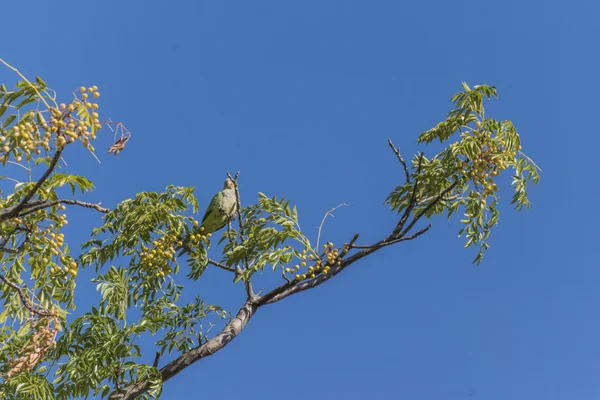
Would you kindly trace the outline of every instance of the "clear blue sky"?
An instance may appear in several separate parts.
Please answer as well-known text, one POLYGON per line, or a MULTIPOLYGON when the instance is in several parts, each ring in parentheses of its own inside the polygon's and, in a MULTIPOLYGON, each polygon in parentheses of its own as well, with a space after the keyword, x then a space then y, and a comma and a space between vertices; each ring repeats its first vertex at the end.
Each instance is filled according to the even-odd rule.
MULTIPOLYGON (((107 130, 98 142, 103 165, 77 151, 69 157, 69 171, 90 176, 98 189, 86 198, 110 206, 141 191, 160 190, 170 183, 195 186, 203 208, 222 184, 225 171, 241 170, 242 200, 254 200, 258 191, 290 198, 298 207, 303 228, 314 232, 326 210, 342 202, 351 204, 327 224, 325 237, 339 244, 360 231, 364 243, 378 239, 392 228, 395 218, 382 202, 401 177, 400 169, 385 141, 391 137, 407 156, 428 148, 414 144, 418 133, 434 125, 449 109, 448 98, 460 89, 460 81, 497 85, 501 98, 489 108, 498 119, 512 119, 522 136, 524 149, 543 168, 542 183, 531 192, 532 211, 516 215, 506 205, 483 266, 470 265, 475 253, 462 249, 458 219, 435 221, 433 230, 419 240, 382 250, 323 286, 261 310, 240 337, 219 354, 195 364, 166 385, 163 398, 343 399, 597 399, 600 395, 600 270, 596 255, 598 216, 593 206, 599 194, 597 116, 600 62, 598 51, 600 6, 593 1, 414 1, 195 1, 41 1, 3 2, 1 56, 30 76, 40 75, 66 98, 79 84, 100 86, 103 116, 124 121, 134 135, 125 151, 113 158, 103 153, 113 140, 107 130)), ((210 270, 191 290, 235 313, 243 298, 242 287, 232 286, 226 272, 210 270)), ((100 220, 94 213, 76 211, 66 232, 68 240, 80 242, 100 220)), ((81 313, 97 298, 81 275, 78 291, 81 313)), ((2 69, 0 79, 8 84, 16 78, 2 69)), ((156 350, 146 341, 149 359, 156 350)), ((508 202, 511 192, 503 191, 502 198, 508 202)))

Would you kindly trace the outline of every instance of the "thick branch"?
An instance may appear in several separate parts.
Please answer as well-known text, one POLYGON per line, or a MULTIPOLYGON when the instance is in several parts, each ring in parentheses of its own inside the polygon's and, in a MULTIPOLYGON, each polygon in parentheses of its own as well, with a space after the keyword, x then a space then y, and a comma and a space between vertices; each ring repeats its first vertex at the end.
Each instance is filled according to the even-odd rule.
MULTIPOLYGON (((222 349, 238 335, 242 331, 256 311, 257 307, 247 302, 239 311, 235 318, 225 326, 225 328, 217 335, 200 346, 180 356, 163 367, 160 371, 163 382, 167 381, 175 376, 184 369, 190 365, 222 349)), ((113 400, 126 400, 133 399, 149 390, 149 383, 145 380, 138 383, 130 385, 121 392, 113 394, 110 398, 113 400)))
POLYGON ((32 189, 26 194, 19 204, 15 207, 4 213, 0 214, 0 222, 2 222, 12 218, 17 217, 22 210, 27 207, 27 204, 34 196, 51 174, 54 170, 60 158, 62 153, 62 149, 61 149, 56 151, 56 152, 50 163, 48 168, 42 176, 36 183, 32 189))
MULTIPOLYGON (((341 261, 340 265, 331 265, 328 273, 322 273, 312 279, 298 283, 290 280, 260 297, 253 295, 250 282, 246 282, 246 287, 248 291, 248 299, 236 316, 220 333, 200 346, 180 356, 166 365, 160 370, 163 382, 169 380, 191 364, 215 353, 223 348, 243 330, 254 313, 263 306, 274 303, 300 292, 319 286, 337 275, 351 265, 382 248, 392 244, 417 238, 429 230, 431 225, 409 236, 406 236, 415 223, 452 190, 456 187, 457 183, 453 184, 437 196, 422 210, 415 217, 406 229, 402 230, 403 226, 417 202, 416 192, 418 188, 418 174, 420 170, 422 159, 421 155, 410 203, 410 209, 403 218, 400 230, 395 229, 390 235, 371 246, 358 246, 354 244, 358 238, 357 233, 340 253, 341 261), (348 258, 343 258, 351 249, 361 249, 348 258)), ((122 391, 113 394, 110 399, 126 400, 135 398, 149 390, 149 384, 145 379, 127 387, 122 391)), ((212 265, 229 270, 226 266, 209 260, 212 265)), ((233 272, 238 274, 243 271, 239 266, 233 272)), ((239 212, 239 196, 236 182, 236 191, 239 212)), ((390 141, 390 147, 395 148, 390 141)), ((401 159, 398 151, 397 156, 401 159)))

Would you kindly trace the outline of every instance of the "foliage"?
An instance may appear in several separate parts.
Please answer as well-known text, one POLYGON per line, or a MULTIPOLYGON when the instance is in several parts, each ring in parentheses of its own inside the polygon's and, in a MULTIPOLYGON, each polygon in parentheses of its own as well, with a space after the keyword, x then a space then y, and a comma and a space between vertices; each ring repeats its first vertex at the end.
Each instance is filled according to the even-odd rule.
POLYGON ((485 116, 483 101, 497 95, 495 87, 463 85, 464 90, 453 97, 454 108, 443 121, 418 137, 423 144, 438 140, 447 147, 430 159, 421 154, 414 157, 409 168, 395 148, 396 154, 405 167, 407 182, 396 187, 386 200, 402 216, 391 235, 372 246, 355 246, 355 238, 337 249, 332 243, 312 243, 300 227, 297 209, 288 200, 259 193, 258 202, 238 208, 237 225, 226 228, 218 241, 205 232, 196 218, 200 208, 192 187, 168 186, 164 192, 143 192, 118 204, 112 211, 72 198, 90 192, 94 186, 87 178, 58 170, 64 151, 77 141, 93 153, 92 142, 102 127, 94 100, 100 96, 97 87, 81 87, 69 104, 57 104, 56 96, 39 77, 34 83, 23 78, 12 90, 0 86, 0 159, 7 174, 0 181, 0 298, 5 306, 0 316, 0 396, 10 399, 32 398, 43 399, 88 397, 121 398, 160 396, 163 380, 172 363, 159 368, 162 358, 176 361, 194 352, 194 360, 215 353, 244 327, 239 313, 233 320, 228 312, 196 295, 187 305, 182 301, 184 290, 195 295, 194 284, 211 265, 232 273, 233 281, 245 286, 248 297, 245 306, 254 310, 286 296, 317 285, 342 271, 346 266, 389 244, 416 238, 427 230, 411 231, 419 220, 442 214, 449 216, 461 209, 467 246, 480 246, 476 261, 481 262, 491 228, 497 224, 499 215, 497 178, 505 169, 513 169, 514 203, 516 209, 528 208, 527 185, 538 181, 537 166, 521 152, 520 137, 510 121, 499 121, 485 116), (73 255, 61 230, 67 223, 66 206, 79 206, 104 213, 102 224, 92 232, 91 238, 73 255), (77 318, 70 317, 76 303, 73 292, 80 267, 93 269, 100 303, 77 318), (267 269, 282 274, 282 285, 261 296, 252 292, 251 277, 267 269), (143 336, 152 336, 159 351, 152 366, 141 361, 146 353, 136 342, 143 336), (220 334, 228 337, 215 343, 210 333, 214 325, 225 325, 220 334), (18 180, 19 170, 26 171, 26 180, 18 180), (447 144, 454 135, 460 136, 456 142, 447 144))
MULTIPOLYGON (((464 91, 453 96, 454 109, 450 111, 446 119, 419 136, 418 142, 429 143, 437 139, 443 144, 456 134, 461 138, 430 159, 418 154, 411 162, 416 170, 413 176, 418 183, 416 190, 416 199, 431 199, 420 202, 411 211, 416 214, 423 212, 427 218, 445 213, 449 217, 459 209, 463 211, 465 218, 461 221, 465 226, 459 231, 459 235, 464 234, 467 240, 465 246, 478 245, 479 251, 474 262, 479 264, 483 258, 483 253, 489 246, 487 242, 491 229, 498 223, 499 213, 498 186, 495 182, 502 171, 510 168, 514 171, 513 182, 515 193, 511 203, 519 210, 530 205, 527 195, 527 186, 528 182, 537 183, 539 176, 537 166, 521 152, 520 138, 511 121, 499 121, 485 116, 484 99, 498 96, 495 87, 484 85, 476 86, 472 89, 463 82, 464 91), (442 199, 430 208, 431 200, 436 198, 442 192, 442 199)), ((401 212, 407 209, 413 197, 414 186, 408 182, 395 188, 387 200, 393 210, 401 212)))

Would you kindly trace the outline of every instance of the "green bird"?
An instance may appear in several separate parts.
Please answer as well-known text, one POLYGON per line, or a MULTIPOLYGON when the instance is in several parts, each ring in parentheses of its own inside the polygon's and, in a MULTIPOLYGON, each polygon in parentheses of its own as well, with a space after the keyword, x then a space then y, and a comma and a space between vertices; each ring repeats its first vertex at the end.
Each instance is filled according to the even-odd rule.
POLYGON ((212 199, 203 217, 201 225, 203 234, 216 232, 226 226, 229 221, 233 219, 237 210, 237 205, 234 182, 228 178, 224 184, 223 190, 217 193, 212 199))

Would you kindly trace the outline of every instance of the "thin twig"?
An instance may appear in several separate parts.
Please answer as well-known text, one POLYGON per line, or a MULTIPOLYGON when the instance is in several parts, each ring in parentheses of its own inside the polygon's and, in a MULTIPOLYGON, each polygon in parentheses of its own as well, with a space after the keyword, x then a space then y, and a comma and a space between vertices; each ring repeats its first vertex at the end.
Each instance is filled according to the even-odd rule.
POLYGON ((153 367, 156 368, 157 368, 160 360, 161 354, 160 352, 156 352, 155 354, 155 358, 153 363, 153 367))
POLYGON ((318 234, 316 244, 316 248, 318 252, 322 229, 326 219, 330 214, 333 218, 334 216, 332 212, 343 206, 347 206, 347 204, 343 203, 335 207, 334 207, 327 211, 323 218, 318 230, 318 234))
POLYGON ((430 223, 427 227, 419 231, 412 235, 389 241, 385 241, 372 245, 354 245, 353 248, 360 249, 367 249, 374 248, 383 247, 394 244, 399 242, 412 240, 420 236, 426 232, 430 229, 432 225, 430 223))
MULTIPOLYGON (((26 232, 25 237, 23 241, 18 247, 14 248, 9 248, 5 247, 5 245, 0 246, 0 252, 3 252, 11 254, 17 254, 24 250, 25 247, 27 243, 29 243, 30 236, 30 232, 26 232)), ((6 238, 9 239, 12 234, 6 238)), ((4 241, 7 242, 7 240, 4 241)))
POLYGON ((0 57, 0 62, 1 62, 7 67, 15 72, 26 82, 33 88, 40 99, 48 109, 50 106, 45 100, 34 85, 17 69, 13 67, 1 58, 0 57))
POLYGON ((543 172, 542 170, 534 161, 521 151, 519 149, 518 153, 522 155, 524 157, 536 168, 541 172, 543 172))
POLYGON ((423 153, 421 153, 419 158, 419 162, 417 168, 415 176, 413 189, 410 201, 408 205, 398 223, 396 227, 393 231, 391 237, 398 237, 398 235, 402 230, 412 211, 416 203, 416 193, 418 188, 419 180, 419 176, 421 169, 423 157, 423 153))
POLYGON ((17 292, 24 307, 28 309, 31 312, 38 315, 47 317, 54 316, 53 314, 43 309, 42 311, 38 310, 39 309, 34 308, 29 299, 25 294, 22 288, 16 284, 10 281, 9 279, 2 275, 0 275, 0 280, 17 292))
POLYGON ((237 274, 236 270, 223 264, 210 259, 208 260, 208 264, 210 264, 219 268, 227 271, 232 273, 236 273, 237 274))
POLYGON ((4 239, 0 245, 1 248, 3 248, 7 245, 11 238, 16 232, 17 231, 17 227, 15 227, 11 233, 7 235, 5 239, 4 239))
MULTIPOLYGON (((243 245, 245 241, 244 232, 244 228, 241 211, 241 202, 238 183, 238 179, 240 174, 239 170, 233 178, 230 173, 226 172, 227 176, 234 184, 235 194, 236 196, 237 214, 240 231, 240 235, 239 233, 241 244, 243 245)), ((245 287, 247 295, 248 301, 253 302, 259 297, 254 293, 250 277, 246 280, 244 280, 245 287)), ((246 255, 244 257, 244 265, 245 269, 248 269, 248 259, 246 255)), ((236 272, 239 276, 241 274, 239 266, 236 268, 236 272)))
POLYGON ((402 237, 418 222, 420 218, 424 215, 443 198, 457 186, 458 180, 451 185, 447 188, 422 210, 417 214, 405 230, 399 236, 402 237))
POLYGON ((76 200, 64 199, 62 200, 58 200, 51 202, 46 202, 42 203, 32 206, 26 206, 26 211, 20 215, 24 216, 40 210, 61 204, 74 205, 80 206, 86 208, 96 209, 98 211, 102 213, 107 213, 111 211, 107 208, 103 208, 100 204, 89 203, 76 200))
POLYGON ((394 145, 391 140, 392 139, 388 139, 388 143, 393 152, 395 153, 398 159, 401 163, 405 172, 406 182, 410 182, 410 174, 406 163, 401 155, 400 150, 394 146, 394 145))

